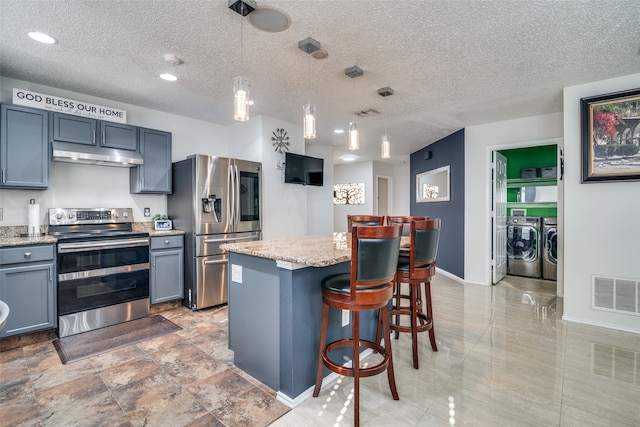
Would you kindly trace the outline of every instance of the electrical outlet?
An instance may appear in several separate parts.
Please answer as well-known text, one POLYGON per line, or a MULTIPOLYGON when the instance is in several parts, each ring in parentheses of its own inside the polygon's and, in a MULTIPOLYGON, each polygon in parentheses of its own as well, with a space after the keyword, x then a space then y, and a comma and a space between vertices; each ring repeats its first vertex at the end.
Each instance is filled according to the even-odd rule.
POLYGON ((148 217, 152 216, 150 214, 150 209, 149 207, 145 207, 144 210, 144 217, 148 217))
POLYGON ((342 310, 342 327, 348 326, 350 322, 350 311, 348 310, 342 310))
POLYGON ((284 170, 285 168, 285 162, 283 161, 276 161, 276 170, 284 170))

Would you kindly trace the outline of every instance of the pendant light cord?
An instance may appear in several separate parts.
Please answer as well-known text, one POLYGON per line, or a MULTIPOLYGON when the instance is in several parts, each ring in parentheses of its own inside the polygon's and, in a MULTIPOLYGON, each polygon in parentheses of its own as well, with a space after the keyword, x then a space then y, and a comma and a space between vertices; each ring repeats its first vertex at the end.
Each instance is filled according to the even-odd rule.
POLYGON ((241 42, 240 57, 240 75, 244 77, 243 70, 243 28, 244 14, 243 16, 244 10, 244 2, 241 2, 241 14, 240 12, 241 20, 241 25, 240 38, 241 42))

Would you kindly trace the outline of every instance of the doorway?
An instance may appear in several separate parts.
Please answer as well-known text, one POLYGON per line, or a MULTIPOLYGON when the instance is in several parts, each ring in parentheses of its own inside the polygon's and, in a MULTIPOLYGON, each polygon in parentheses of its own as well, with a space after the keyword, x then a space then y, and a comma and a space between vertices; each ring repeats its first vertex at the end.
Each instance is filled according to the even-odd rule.
MULTIPOLYGON (((490 147, 489 159, 505 158, 507 171, 505 186, 499 183, 500 171, 496 169, 496 164, 492 161, 490 178, 492 191, 492 202, 489 209, 492 220, 490 258, 492 284, 503 287, 511 287, 524 290, 538 289, 544 293, 552 292, 562 297, 562 281, 557 272, 563 269, 558 265, 553 266, 554 276, 548 276, 549 269, 543 271, 544 262, 549 262, 546 252, 553 250, 555 263, 560 264, 555 240, 551 244, 543 238, 542 226, 538 232, 523 233, 517 226, 507 226, 505 235, 505 228, 502 222, 504 209, 500 202, 506 201, 506 214, 510 224, 514 224, 513 218, 518 219, 520 223, 537 220, 542 223, 544 219, 552 219, 556 223, 562 209, 561 184, 562 180, 561 159, 561 140, 555 139, 490 147), (517 245, 527 247, 522 243, 530 243, 529 248, 535 247, 535 257, 528 253, 526 257, 520 256, 517 245), (506 239, 507 267, 506 277, 499 271, 502 259, 506 239), (532 262, 527 268, 527 275, 519 274, 516 268, 510 269, 508 265, 519 266, 524 262, 532 262)), ((556 234, 561 236, 560 227, 556 226, 556 234)))
POLYGON ((390 185, 391 179, 390 177, 378 175, 376 178, 376 189, 377 187, 376 201, 377 205, 376 210, 376 215, 381 216, 385 216, 390 215, 390 207, 391 195, 390 185))

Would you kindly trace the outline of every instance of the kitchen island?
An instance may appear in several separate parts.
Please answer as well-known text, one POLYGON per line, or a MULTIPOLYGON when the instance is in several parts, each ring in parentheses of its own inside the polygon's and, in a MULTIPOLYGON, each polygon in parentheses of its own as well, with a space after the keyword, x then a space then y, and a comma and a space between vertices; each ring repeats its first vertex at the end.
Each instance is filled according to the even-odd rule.
MULTIPOLYGON (((278 392, 278 399, 290 406, 294 406, 311 396, 316 374, 322 306, 321 280, 329 275, 349 272, 351 254, 350 233, 334 233, 328 235, 299 237, 288 239, 223 244, 222 249, 229 251, 229 347, 234 353, 234 364, 278 392)), ((328 341, 350 336, 350 325, 342 323, 342 314, 336 310, 330 310, 328 341)), ((364 339, 374 339, 376 331, 376 313, 363 313, 361 320, 361 334, 364 339)), ((344 348, 343 358, 347 361, 352 357, 344 348)))

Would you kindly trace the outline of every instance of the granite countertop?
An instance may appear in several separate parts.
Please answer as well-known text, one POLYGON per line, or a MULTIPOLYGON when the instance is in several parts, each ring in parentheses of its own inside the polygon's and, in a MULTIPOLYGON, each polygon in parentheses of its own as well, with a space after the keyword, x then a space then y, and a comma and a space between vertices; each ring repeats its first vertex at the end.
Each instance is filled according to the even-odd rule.
POLYGON ((236 243, 227 243, 220 245, 221 249, 232 252, 280 261, 285 261, 313 267, 322 267, 350 261, 351 254, 350 236, 345 232, 323 235, 307 236, 285 239, 256 241, 236 243))
POLYGON ((47 235, 43 235, 39 237, 31 237, 9 236, 0 236, 0 247, 21 246, 29 245, 50 244, 55 244, 58 240, 53 236, 47 235))
MULTIPOLYGON (((38 237, 26 237, 27 226, 8 226, 6 227, 0 227, 0 247, 20 246, 46 244, 53 244, 57 243, 57 238, 47 234, 47 226, 41 226, 41 230, 42 234, 38 237)), ((134 231, 141 232, 148 232, 151 237, 179 235, 185 234, 184 230, 155 230, 152 223, 134 223, 134 231)))

